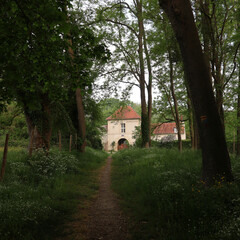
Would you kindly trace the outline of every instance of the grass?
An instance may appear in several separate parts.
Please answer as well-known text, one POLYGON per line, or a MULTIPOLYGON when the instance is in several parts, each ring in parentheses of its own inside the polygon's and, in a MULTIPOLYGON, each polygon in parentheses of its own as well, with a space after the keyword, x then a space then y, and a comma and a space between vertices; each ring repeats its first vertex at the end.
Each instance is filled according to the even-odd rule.
POLYGON ((132 239, 145 240, 153 239, 170 240, 233 240, 240 240, 240 164, 238 159, 232 159, 235 182, 230 184, 222 182, 216 182, 216 185, 210 188, 206 188, 204 182, 200 182, 201 176, 201 156, 200 152, 185 151, 181 155, 177 150, 163 149, 133 149, 121 151, 113 155, 114 161, 114 165, 112 177, 113 181, 113 188, 121 197, 123 207, 128 215, 133 219, 132 230, 132 239))
POLYGON ((26 152, 18 148, 12 148, 8 155, 6 173, 3 181, 0 185, 0 232, 1 240, 34 240, 42 240, 53 239, 61 228, 63 223, 69 219, 79 203, 84 207, 84 203, 87 199, 91 198, 98 188, 97 182, 94 173, 103 163, 107 156, 106 153, 88 148, 84 154, 62 152, 51 150, 47 157, 42 151, 36 152, 30 159, 26 152))

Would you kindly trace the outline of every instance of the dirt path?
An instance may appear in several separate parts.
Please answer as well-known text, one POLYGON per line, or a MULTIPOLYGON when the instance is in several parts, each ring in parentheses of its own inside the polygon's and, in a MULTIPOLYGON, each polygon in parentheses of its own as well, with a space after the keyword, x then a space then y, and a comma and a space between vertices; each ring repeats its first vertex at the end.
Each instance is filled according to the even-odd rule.
POLYGON ((74 220, 68 224, 66 234, 61 240, 127 240, 128 238, 127 222, 120 209, 117 197, 111 189, 111 164, 113 158, 109 157, 106 163, 100 171, 100 188, 97 196, 92 204, 88 208, 83 211, 80 208, 78 213, 74 216, 74 220), (81 218, 78 218, 79 214, 81 215, 81 218), (82 213, 85 216, 82 218, 82 213))

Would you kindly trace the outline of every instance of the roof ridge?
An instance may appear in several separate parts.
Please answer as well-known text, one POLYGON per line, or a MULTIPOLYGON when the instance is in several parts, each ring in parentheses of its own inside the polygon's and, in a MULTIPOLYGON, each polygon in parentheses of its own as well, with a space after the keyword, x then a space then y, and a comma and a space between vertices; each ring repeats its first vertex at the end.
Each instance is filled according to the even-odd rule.
POLYGON ((116 119, 114 120, 123 119, 141 119, 141 118, 137 112, 129 105, 125 105, 127 106, 122 106, 118 109, 110 116, 107 118, 105 119, 107 120, 111 120, 116 119))

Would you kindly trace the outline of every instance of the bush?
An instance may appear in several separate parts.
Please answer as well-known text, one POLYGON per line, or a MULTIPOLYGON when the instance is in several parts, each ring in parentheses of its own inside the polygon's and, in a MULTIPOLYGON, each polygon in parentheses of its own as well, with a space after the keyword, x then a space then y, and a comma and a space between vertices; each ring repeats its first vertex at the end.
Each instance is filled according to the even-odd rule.
MULTIPOLYGON (((178 141, 171 141, 167 142, 169 141, 164 142, 158 141, 152 141, 151 144, 152 142, 152 147, 163 148, 171 149, 173 148, 178 149, 178 141)), ((191 141, 189 140, 184 140, 182 141, 183 149, 191 149, 191 141)))

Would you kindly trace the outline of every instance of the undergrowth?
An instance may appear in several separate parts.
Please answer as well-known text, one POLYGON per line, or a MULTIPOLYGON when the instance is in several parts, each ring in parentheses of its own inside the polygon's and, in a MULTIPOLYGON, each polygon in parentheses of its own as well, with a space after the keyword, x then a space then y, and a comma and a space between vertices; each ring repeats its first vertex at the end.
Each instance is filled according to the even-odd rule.
POLYGON ((235 179, 235 183, 224 183, 224 181, 216 182, 215 187, 207 188, 201 180, 201 152, 185 151, 181 154, 176 150, 164 149, 136 149, 132 149, 120 151, 113 155, 114 160, 113 177, 113 188, 121 197, 123 206, 126 212, 133 220, 132 230, 133 232, 133 239, 142 240, 156 239, 167 240, 240 240, 240 164, 238 159, 232 159, 232 162, 235 179))
POLYGON ((48 155, 41 151, 36 151, 30 159, 26 152, 18 149, 11 149, 8 155, 6 173, 3 181, 0 185, 0 240, 37 240, 52 239, 56 236, 64 221, 67 221, 71 214, 75 210, 77 205, 93 195, 98 188, 96 180, 93 176, 94 171, 102 165, 106 157, 106 153, 87 148, 86 153, 72 153, 62 152, 51 150, 48 155))

